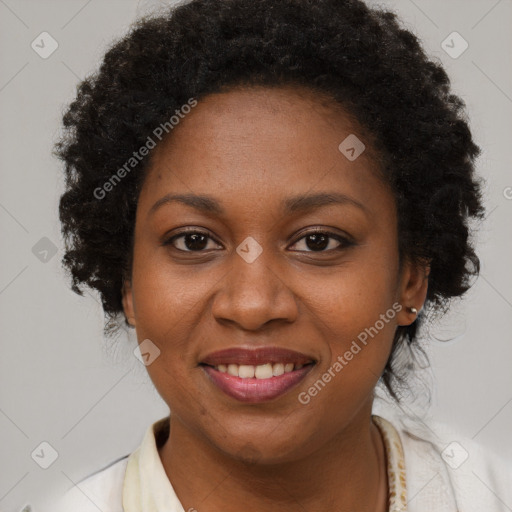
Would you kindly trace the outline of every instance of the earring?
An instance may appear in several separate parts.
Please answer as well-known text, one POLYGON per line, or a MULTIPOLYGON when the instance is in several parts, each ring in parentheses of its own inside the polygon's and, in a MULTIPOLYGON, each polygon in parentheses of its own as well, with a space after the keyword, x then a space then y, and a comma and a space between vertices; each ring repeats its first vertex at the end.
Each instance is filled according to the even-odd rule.
POLYGON ((414 307, 408 307, 409 312, 410 312, 416 315, 418 312, 416 308, 414 307))

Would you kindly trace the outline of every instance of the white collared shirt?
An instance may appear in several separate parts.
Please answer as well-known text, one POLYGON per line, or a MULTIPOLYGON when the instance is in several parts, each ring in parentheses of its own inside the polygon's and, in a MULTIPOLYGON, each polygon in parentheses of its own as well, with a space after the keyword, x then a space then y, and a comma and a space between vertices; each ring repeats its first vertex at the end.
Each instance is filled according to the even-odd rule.
MULTIPOLYGON (((389 512, 512 512, 512 464, 484 449, 473 440, 455 435, 448 427, 438 423, 436 430, 418 424, 410 425, 395 420, 381 418, 378 427, 388 432, 387 440, 397 444, 394 456, 387 452, 389 489, 394 489, 394 483, 390 482, 390 457, 394 468, 401 464, 405 465, 406 510, 396 504, 389 512), (398 455, 403 450, 403 461, 399 462, 398 455)), ((57 512, 116 512, 185 512, 166 474, 158 452, 155 435, 168 425, 169 416, 159 420, 148 427, 141 444, 134 452, 112 463, 108 466, 86 477, 70 489, 58 501, 57 512)))

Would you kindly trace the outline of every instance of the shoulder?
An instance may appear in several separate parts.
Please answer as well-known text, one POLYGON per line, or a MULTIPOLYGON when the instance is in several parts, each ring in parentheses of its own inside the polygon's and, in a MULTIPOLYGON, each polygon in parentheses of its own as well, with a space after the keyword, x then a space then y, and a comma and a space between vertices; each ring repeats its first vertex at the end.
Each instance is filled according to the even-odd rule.
POLYGON ((131 453, 117 459, 97 470, 73 484, 54 492, 51 507, 48 512, 104 512, 123 512, 123 490, 127 471, 130 461, 135 465, 139 465, 139 456, 143 447, 155 460, 159 461, 156 444, 163 442, 168 434, 169 422, 169 415, 149 425, 143 437, 142 443, 131 453))
POLYGON ((389 419, 398 432, 402 442, 406 470, 407 492, 411 512, 423 512, 434 506, 439 510, 473 512, 484 510, 492 510, 496 512, 504 512, 512 510, 512 462, 487 449, 475 440, 460 434, 450 426, 443 423, 431 421, 427 422, 399 419, 395 418, 389 419))
POLYGON ((68 512, 72 510, 74 512, 98 512, 99 509, 103 512, 123 512, 122 501, 122 492, 124 477, 129 455, 123 457, 112 462, 107 466, 102 468, 87 476, 65 491, 63 495, 57 500, 56 507, 56 512, 68 512))

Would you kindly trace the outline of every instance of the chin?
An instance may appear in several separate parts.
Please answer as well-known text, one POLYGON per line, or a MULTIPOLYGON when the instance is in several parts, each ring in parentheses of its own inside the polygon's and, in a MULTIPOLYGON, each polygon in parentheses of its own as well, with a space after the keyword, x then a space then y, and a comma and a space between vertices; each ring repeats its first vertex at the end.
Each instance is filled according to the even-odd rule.
POLYGON ((212 443, 226 456, 247 464, 264 465, 287 463, 303 458, 305 454, 304 450, 304 446, 311 446, 306 439, 301 437, 298 432, 282 430, 282 424, 275 428, 273 427, 267 431, 260 429, 256 432, 250 429, 244 431, 238 428, 236 433, 227 430, 227 436, 219 440, 210 438, 212 443))

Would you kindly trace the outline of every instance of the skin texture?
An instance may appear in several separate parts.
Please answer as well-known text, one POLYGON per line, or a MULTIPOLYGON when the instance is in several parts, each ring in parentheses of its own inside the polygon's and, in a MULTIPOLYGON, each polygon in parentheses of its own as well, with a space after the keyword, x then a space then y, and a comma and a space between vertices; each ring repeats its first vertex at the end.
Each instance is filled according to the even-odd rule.
POLYGON ((387 511, 385 460, 382 438, 370 419, 374 389, 389 356, 396 326, 410 324, 416 318, 406 307, 422 308, 428 287, 428 270, 405 262, 399 273, 396 207, 391 190, 378 178, 368 150, 351 163, 337 148, 350 133, 359 133, 348 117, 308 91, 287 87, 268 89, 253 87, 205 97, 174 129, 170 137, 154 150, 151 165, 139 198, 136 220, 132 278, 123 288, 123 311, 136 327, 139 343, 149 338, 162 352, 147 368, 154 385, 172 411, 170 437, 159 452, 164 468, 185 509, 216 511, 249 511, 300 510, 387 511), (212 384, 199 363, 210 352, 235 347, 279 346, 302 352, 318 362, 298 386, 274 400, 258 404, 245 404, 227 396, 212 384), (404 308, 305 406, 296 399, 326 372, 365 328, 370 327, 398 301, 404 308), (286 215, 280 203, 291 196, 320 192, 342 193, 363 204, 364 210, 349 204, 332 204, 286 215), (168 193, 207 194, 221 202, 225 214, 206 214, 179 202, 167 203, 150 215, 151 206, 168 193), (211 235, 200 251, 187 251, 184 236, 167 245, 161 245, 188 225, 211 235), (354 245, 346 246, 330 237, 321 251, 304 236, 316 227, 353 239, 354 245), (264 250, 254 262, 248 264, 235 250, 250 235, 264 250))

